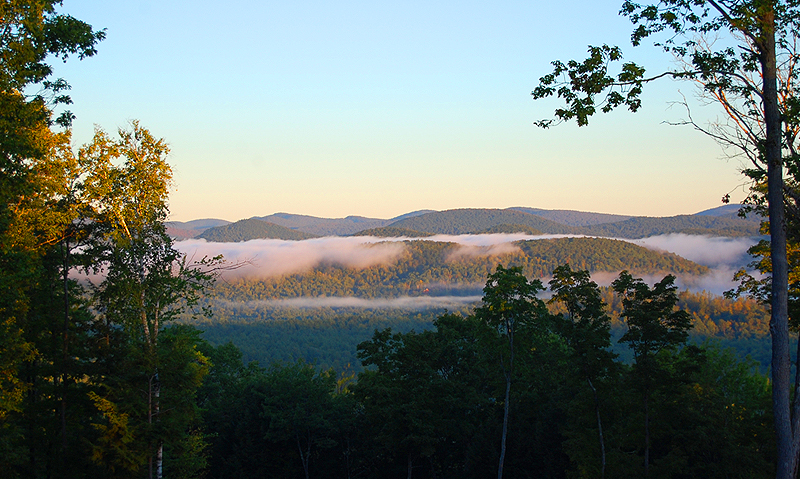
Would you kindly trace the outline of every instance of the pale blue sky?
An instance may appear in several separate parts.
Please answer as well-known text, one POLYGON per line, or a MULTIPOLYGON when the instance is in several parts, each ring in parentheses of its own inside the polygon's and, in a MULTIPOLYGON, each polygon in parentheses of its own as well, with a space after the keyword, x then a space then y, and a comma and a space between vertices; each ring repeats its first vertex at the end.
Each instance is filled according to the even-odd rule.
MULTIPOLYGON (((383 1, 213 1, 135 1, 65 0, 63 10, 108 32, 95 58, 58 65, 56 73, 72 83, 75 141, 89 141, 94 123, 111 132, 133 118, 170 143, 176 186, 171 198, 172 220, 213 217, 231 220, 284 212, 330 217, 353 215, 387 218, 420 209, 522 206, 656 216, 692 213, 720 205, 720 196, 731 191, 733 201, 743 198, 739 162, 726 160, 714 142, 688 128, 664 125, 662 121, 679 119, 683 112, 668 103, 680 99, 679 89, 692 98, 692 85, 665 81, 646 93, 643 111, 599 116, 586 128, 565 124, 546 131, 533 126, 533 121, 550 116, 555 102, 534 102, 529 95, 553 59, 583 58, 588 44, 617 43, 629 58, 642 61, 654 71, 669 64, 653 47, 629 47, 630 22, 616 14, 621 1, 383 1)), ((716 113, 708 108, 701 113, 711 119, 716 113)))

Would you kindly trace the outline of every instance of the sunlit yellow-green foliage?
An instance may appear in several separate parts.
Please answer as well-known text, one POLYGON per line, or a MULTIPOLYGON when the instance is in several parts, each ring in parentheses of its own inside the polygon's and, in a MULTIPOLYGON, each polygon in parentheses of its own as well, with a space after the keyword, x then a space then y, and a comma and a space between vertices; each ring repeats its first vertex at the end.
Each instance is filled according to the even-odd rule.
POLYGON ((92 142, 81 150, 80 154, 94 165, 92 175, 86 180, 86 189, 92 199, 99 218, 110 223, 113 227, 115 239, 126 238, 131 241, 151 224, 164 221, 168 212, 167 200, 172 181, 172 169, 164 159, 170 151, 164 139, 156 138, 136 121, 132 121, 129 128, 119 128, 118 139, 114 141, 103 129, 97 128, 92 142))

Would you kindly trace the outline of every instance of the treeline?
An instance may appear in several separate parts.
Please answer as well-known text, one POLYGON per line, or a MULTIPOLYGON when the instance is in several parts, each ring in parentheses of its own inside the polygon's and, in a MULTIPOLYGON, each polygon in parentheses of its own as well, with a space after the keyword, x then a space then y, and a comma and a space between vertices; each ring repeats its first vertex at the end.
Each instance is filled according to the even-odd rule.
POLYGON ((542 278, 550 274, 558 265, 568 263, 576 268, 599 272, 618 272, 626 268, 638 274, 664 274, 668 272, 697 275, 708 272, 707 268, 670 253, 657 252, 623 241, 598 238, 561 238, 555 239, 515 242, 516 251, 494 255, 485 249, 464 247, 451 243, 424 241, 404 241, 404 252, 392 263, 358 269, 332 264, 321 265, 306 272, 277 277, 233 280, 219 283, 216 290, 219 297, 234 302, 310 296, 348 296, 368 298, 449 294, 474 294, 498 263, 521 267, 526 276, 542 278))
MULTIPOLYGON (((442 306, 438 307, 420 305, 418 309, 403 309, 390 307, 314 306, 304 307, 262 302, 233 303, 226 301, 212 301, 206 298, 207 306, 213 308, 214 316, 209 318, 200 316, 188 322, 203 330, 203 338, 215 346, 231 342, 241 350, 245 362, 256 361, 263 364, 301 360, 325 369, 332 367, 338 370, 349 369, 356 372, 362 370, 356 355, 356 346, 371 336, 374 330, 389 328, 402 332, 413 330, 419 332, 432 329, 434 320, 446 311, 467 316, 476 304, 442 306)), ((768 333, 769 313, 765 306, 750 298, 731 299, 706 293, 678 292, 678 307, 690 315, 693 327, 690 333, 690 340, 697 345, 709 341, 723 348, 731 348, 741 361, 749 356, 766 374, 771 360, 770 338, 768 333)), ((608 306, 613 338, 611 349, 625 359, 630 359, 625 346, 616 342, 625 330, 621 300, 610 287, 600 287, 601 297, 608 306)), ((548 305, 554 313, 559 311, 556 305, 548 305)))
POLYGON ((445 314, 435 320, 430 330, 402 332, 383 329, 358 346, 358 356, 367 368, 356 376, 295 362, 262 369, 253 363, 246 367, 239 352, 231 344, 200 349, 215 364, 198 395, 208 433, 212 432, 208 472, 211 477, 529 477, 769 477, 774 474, 774 454, 768 381, 749 365, 718 349, 688 345, 689 317, 676 307, 678 300, 671 276, 651 287, 625 273, 612 286, 622 300, 625 331, 621 338, 634 360, 622 363, 609 349, 611 319, 605 312, 601 293, 584 272, 559 268, 551 286, 562 314, 552 314, 536 296, 542 285, 526 279, 516 269, 500 269, 489 278, 480 307, 468 316, 445 314))

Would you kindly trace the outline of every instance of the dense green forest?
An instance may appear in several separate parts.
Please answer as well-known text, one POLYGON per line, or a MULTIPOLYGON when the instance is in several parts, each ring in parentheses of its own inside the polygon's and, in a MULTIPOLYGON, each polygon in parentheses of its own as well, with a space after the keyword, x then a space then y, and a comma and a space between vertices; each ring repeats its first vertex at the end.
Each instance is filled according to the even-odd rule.
MULTIPOLYGON (((198 393, 206 426, 216 434, 210 438, 209 474, 214 477, 488 477, 502 467, 507 477, 645 477, 696 477, 770 477, 774 470, 768 381, 750 364, 713 345, 692 346, 688 343, 691 324, 678 302, 696 302, 697 312, 724 310, 764 314, 752 301, 722 303, 702 294, 680 300, 669 275, 652 287, 623 273, 605 294, 588 279, 588 273, 560 267, 549 286, 555 292, 548 306, 534 296, 544 285, 524 278, 518 269, 498 269, 487 281, 482 302, 467 315, 441 314, 430 324, 420 315, 396 329, 376 328, 355 348, 363 369, 314 367, 303 362, 285 362, 264 368, 244 360, 241 352, 231 344, 198 346, 215 366, 198 393), (630 359, 621 359, 610 349, 613 324, 624 325, 616 340, 630 359), (613 319, 605 313, 603 298, 613 293, 620 317, 613 319)), ((313 319, 305 330, 288 318, 270 321, 301 334, 319 328, 313 319)), ((276 335, 270 349, 290 335, 276 335)), ((228 331, 241 336, 243 331, 228 323, 228 331)), ((363 317, 366 326, 376 317, 370 312, 363 317)), ((318 343, 324 334, 316 334, 310 339, 318 343)))
MULTIPOLYGON (((356 358, 356 345, 372 336, 373 330, 389 328, 400 332, 429 330, 438 316, 447 312, 467 316, 477 303, 467 303, 461 306, 453 304, 446 308, 421 305, 414 309, 391 307, 321 306, 300 307, 287 304, 252 301, 242 302, 218 301, 213 304, 214 316, 210 318, 200 317, 188 322, 204 331, 203 337, 216 346, 230 341, 242 351, 245 362, 254 361, 267 365, 275 361, 292 362, 300 359, 325 369, 361 371, 361 367, 356 358)), ((693 327, 690 334, 692 343, 711 341, 718 346, 731 348, 740 360, 749 357, 758 363, 761 371, 767 373, 770 361, 769 316, 766 308, 755 300, 747 298, 731 299, 709 294, 684 291, 678 294, 678 307, 690 314, 693 327)), ((620 316, 622 304, 610 288, 600 288, 603 300, 608 306, 612 335, 618 339, 626 328, 620 316)), ((623 345, 612 343, 612 350, 624 357, 628 357, 623 345)))

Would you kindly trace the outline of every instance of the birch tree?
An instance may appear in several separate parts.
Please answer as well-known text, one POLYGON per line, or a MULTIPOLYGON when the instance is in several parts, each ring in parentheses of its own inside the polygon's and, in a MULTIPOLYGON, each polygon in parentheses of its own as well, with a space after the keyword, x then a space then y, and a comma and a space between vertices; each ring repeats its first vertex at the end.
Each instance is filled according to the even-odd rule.
POLYGON ((203 260, 198 264, 190 264, 182 254, 174 248, 171 238, 166 233, 164 222, 167 216, 167 197, 171 183, 171 170, 165 159, 169 150, 164 139, 158 139, 134 120, 128 129, 120 129, 116 141, 98 128, 93 142, 82 150, 82 155, 94 158, 97 166, 86 181, 86 189, 95 201, 97 230, 90 254, 97 258, 96 271, 106 276, 97 289, 98 305, 110 324, 122 326, 131 344, 131 353, 138 358, 144 381, 145 409, 147 460, 149 477, 162 478, 164 442, 157 424, 164 413, 160 408, 163 383, 160 362, 164 356, 158 338, 168 322, 196 305, 201 292, 214 279, 210 273, 218 259, 203 260))

